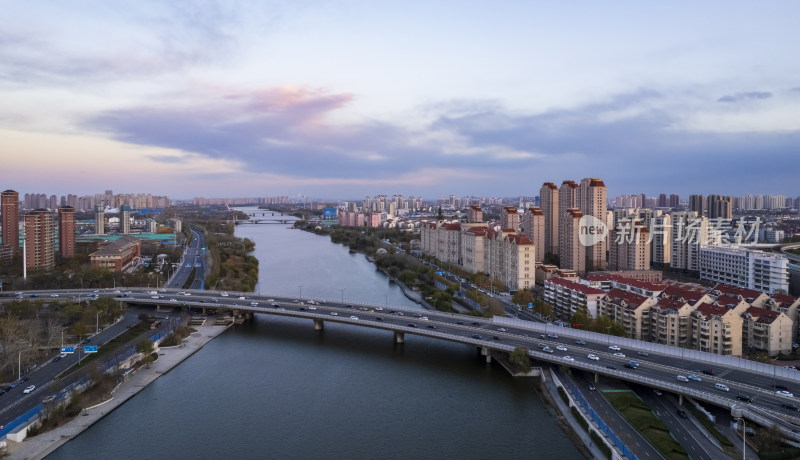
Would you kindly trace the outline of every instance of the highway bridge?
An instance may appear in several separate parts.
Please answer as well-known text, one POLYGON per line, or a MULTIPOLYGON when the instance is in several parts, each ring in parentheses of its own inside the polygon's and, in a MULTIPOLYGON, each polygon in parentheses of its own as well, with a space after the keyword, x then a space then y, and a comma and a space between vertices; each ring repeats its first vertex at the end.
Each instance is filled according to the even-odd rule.
POLYGON ((775 385, 786 386, 790 391, 800 393, 800 371, 746 360, 538 323, 502 317, 486 318, 424 310, 361 304, 351 304, 330 300, 261 295, 252 293, 168 289, 118 288, 119 289, 33 291, 5 293, 0 302, 23 298, 84 300, 93 296, 106 296, 131 304, 211 310, 245 316, 257 314, 308 319, 317 330, 324 330, 326 321, 392 331, 394 341, 401 342, 409 339, 408 335, 416 335, 462 343, 477 347, 488 359, 492 350, 509 352, 518 347, 527 348, 532 359, 591 372, 597 378, 602 375, 638 383, 727 408, 737 417, 743 417, 765 426, 777 425, 786 438, 800 440, 800 414, 792 405, 800 406, 800 398, 777 395, 775 385), (701 381, 677 381, 678 376, 696 375, 701 381), (630 359, 635 359, 639 365, 635 368, 627 368, 630 359), (715 384, 725 385, 730 391, 719 390, 715 384), (541 347, 545 345, 552 349, 551 353, 544 352, 541 347))
POLYGON ((279 220, 277 219, 252 219, 250 220, 236 220, 235 223, 236 225, 251 224, 287 224, 295 221, 292 220, 284 219, 279 220))

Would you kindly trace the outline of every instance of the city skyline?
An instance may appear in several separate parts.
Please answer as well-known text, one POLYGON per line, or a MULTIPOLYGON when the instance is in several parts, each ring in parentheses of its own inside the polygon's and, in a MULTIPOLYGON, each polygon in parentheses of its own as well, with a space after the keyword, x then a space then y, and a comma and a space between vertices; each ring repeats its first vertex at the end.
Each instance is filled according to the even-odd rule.
POLYGON ((770 8, 744 2, 655 5, 557 5, 457 3, 384 5, 338 2, 297 5, 290 2, 180 5, 163 2, 61 5, 54 3, 12 5, 0 21, 0 90, 5 98, 0 114, 5 189, 39 192, 43 172, 58 171, 58 182, 47 194, 90 194, 102 189, 145 190, 172 197, 292 195, 358 197, 387 190, 433 198, 450 194, 496 196, 535 195, 543 183, 577 177, 603 177, 610 197, 627 193, 740 195, 758 193, 796 196, 792 180, 800 162, 794 150, 800 142, 800 67, 791 49, 800 36, 793 23, 800 5, 779 1, 770 8))

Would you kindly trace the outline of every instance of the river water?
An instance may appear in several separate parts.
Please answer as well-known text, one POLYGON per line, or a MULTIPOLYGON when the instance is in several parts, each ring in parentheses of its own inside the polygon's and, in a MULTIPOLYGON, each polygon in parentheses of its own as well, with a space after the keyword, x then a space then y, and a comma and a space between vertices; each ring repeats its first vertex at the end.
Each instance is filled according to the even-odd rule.
MULTIPOLYGON (((389 459, 430 458, 443 459, 582 458, 534 393, 531 382, 515 380, 496 364, 487 365, 472 346, 407 335, 405 345, 394 345, 392 332, 327 323, 323 333, 315 332, 310 321, 257 315, 253 321, 231 328, 92 427, 50 455, 48 459, 244 458, 309 459, 389 459)), ((258 291, 267 294, 285 294, 345 300, 410 307, 414 305, 360 254, 348 254, 348 248, 330 243, 329 239, 279 225, 262 224, 237 226, 236 235, 256 241, 255 254, 260 262, 258 291)))

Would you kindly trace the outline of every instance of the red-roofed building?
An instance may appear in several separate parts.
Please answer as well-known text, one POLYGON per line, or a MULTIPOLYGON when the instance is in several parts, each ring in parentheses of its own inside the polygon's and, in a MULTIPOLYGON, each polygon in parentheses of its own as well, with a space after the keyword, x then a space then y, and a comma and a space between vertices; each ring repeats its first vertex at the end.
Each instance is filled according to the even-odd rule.
POLYGON ((601 289, 608 290, 615 288, 625 290, 640 295, 653 298, 659 298, 668 285, 664 283, 660 283, 641 281, 620 276, 613 274, 589 274, 585 280, 585 284, 601 289))
POLYGON ((599 302, 600 314, 609 316, 613 320, 622 324, 628 337, 639 340, 647 340, 650 336, 650 327, 649 308, 656 304, 655 300, 651 298, 642 296, 626 291, 619 289, 611 289, 599 302))
POLYGON ((554 277, 567 279, 571 281, 578 282, 580 281, 578 274, 572 270, 560 269, 556 265, 542 264, 541 263, 536 265, 536 284, 543 285, 549 279, 554 277))
POLYGON ((701 303, 712 303, 715 299, 709 295, 710 289, 696 284, 683 283, 671 281, 665 281, 666 287, 662 293, 662 298, 664 297, 688 303, 694 307, 698 306, 701 303))
POLYGON ((535 249, 533 243, 524 235, 512 233, 505 236, 504 240, 499 248, 503 253, 501 257, 501 271, 495 277, 499 278, 508 289, 512 290, 525 289, 529 289, 533 287, 535 283, 535 249))
POLYGON ((783 294, 773 294, 772 297, 765 302, 764 307, 770 310, 780 312, 786 314, 792 321, 794 325, 793 330, 793 343, 798 343, 798 326, 799 328, 798 319, 800 311, 800 298, 795 298, 795 297, 783 294))
POLYGON ((573 314, 582 309, 586 311, 590 317, 596 318, 598 313, 598 301, 607 294, 604 291, 565 279, 561 278, 549 278, 545 283, 544 296, 544 300, 552 305, 555 313, 558 318, 568 321, 573 314))
POLYGON ((741 312, 711 303, 704 302, 699 304, 691 316, 691 327, 690 331, 692 347, 701 351, 732 356, 742 356, 742 328, 743 320, 740 316, 741 312))
POLYGON ((650 318, 651 322, 650 331, 651 335, 650 340, 657 343, 673 346, 689 346, 690 342, 690 335, 689 331, 691 322, 690 315, 695 309, 693 306, 683 301, 675 300, 668 298, 659 298, 656 305, 650 307, 650 318))
POLYGON ((792 334, 794 327, 793 321, 783 313, 758 307, 750 306, 741 315, 743 322, 743 346, 748 352, 757 351, 762 351, 772 356, 782 353, 791 352, 793 339, 792 334))
POLYGON ((724 298, 734 298, 743 300, 752 306, 763 307, 769 298, 767 294, 751 289, 734 286, 720 283, 715 286, 710 293, 719 303, 723 302, 730 303, 729 300, 724 298))

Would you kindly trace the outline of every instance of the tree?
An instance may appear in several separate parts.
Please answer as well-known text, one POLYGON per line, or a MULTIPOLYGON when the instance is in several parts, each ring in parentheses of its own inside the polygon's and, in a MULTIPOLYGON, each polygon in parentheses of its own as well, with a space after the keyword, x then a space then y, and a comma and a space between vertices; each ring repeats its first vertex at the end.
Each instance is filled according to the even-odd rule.
POLYGON ((412 283, 416 280, 416 276, 417 276, 416 272, 410 269, 405 269, 398 275, 398 279, 405 284, 408 285, 412 283))
POLYGON ((148 355, 154 351, 154 345, 152 341, 147 339, 143 339, 136 344, 136 351, 143 354, 148 355))
POLYGON ((533 295, 529 290, 521 289, 516 292, 512 298, 512 301, 514 304, 526 306, 534 301, 533 295))
POLYGON ((509 355, 508 362, 516 372, 519 372, 527 374, 531 369, 531 365, 529 357, 529 349, 521 347, 516 347, 509 355))
POLYGON ((438 207, 437 216, 437 220, 439 220, 440 221, 444 219, 443 212, 441 207, 442 206, 438 207))

